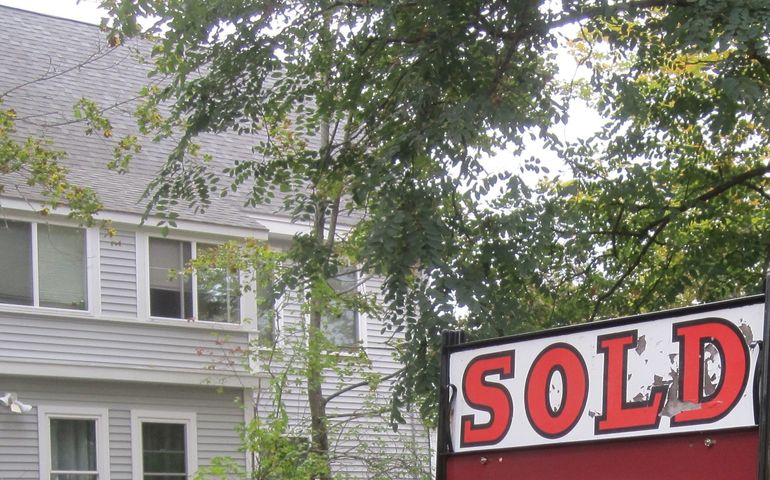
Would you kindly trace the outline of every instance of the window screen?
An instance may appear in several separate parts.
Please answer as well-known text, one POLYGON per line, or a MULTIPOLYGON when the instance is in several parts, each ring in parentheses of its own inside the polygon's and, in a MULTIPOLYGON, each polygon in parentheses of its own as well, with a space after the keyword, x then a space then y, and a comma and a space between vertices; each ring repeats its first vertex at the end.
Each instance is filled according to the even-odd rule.
POLYGON ((186 463, 185 424, 144 422, 142 426, 142 445, 143 479, 148 480, 173 480, 187 478, 186 463))
POLYGON ((189 276, 177 275, 173 272, 181 273, 191 258, 191 243, 165 239, 151 238, 149 242, 150 298, 151 316, 188 319, 193 318, 192 297, 192 283, 189 276))
POLYGON ((96 420, 62 419, 51 418, 50 423, 51 453, 51 480, 98 480, 97 468, 96 420))
MULTIPOLYGON (((197 288, 198 316, 200 320, 220 322, 236 323, 240 320, 239 272, 230 272, 222 268, 210 268, 197 271, 197 288)), ((197 244, 197 250, 198 254, 215 249, 217 246, 197 244)))
MULTIPOLYGON (((350 346, 355 345, 358 339, 357 328, 357 323, 358 315, 356 311, 351 309, 344 309, 338 314, 328 314, 323 317, 322 322, 322 329, 328 340, 339 346, 350 346)), ((356 272, 341 272, 335 277, 329 279, 328 281, 331 287, 337 292, 343 296, 347 294, 354 295, 357 289, 357 277, 356 272)))
POLYGON ((39 302, 41 306, 85 310, 87 305, 85 231, 81 229, 47 225, 38 225, 38 261, 39 283, 39 302))
POLYGON ((21 305, 33 305, 32 263, 31 240, 31 225, 27 223, 8 221, 0 221, 0 274, 0 302, 21 305))

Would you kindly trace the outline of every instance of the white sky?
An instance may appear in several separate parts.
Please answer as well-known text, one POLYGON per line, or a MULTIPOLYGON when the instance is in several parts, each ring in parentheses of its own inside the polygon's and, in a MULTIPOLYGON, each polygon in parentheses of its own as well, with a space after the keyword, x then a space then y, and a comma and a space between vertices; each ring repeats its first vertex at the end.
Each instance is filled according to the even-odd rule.
POLYGON ((53 16, 82 21, 98 25, 102 17, 97 0, 0 0, 0 5, 2 5, 48 14, 53 16))

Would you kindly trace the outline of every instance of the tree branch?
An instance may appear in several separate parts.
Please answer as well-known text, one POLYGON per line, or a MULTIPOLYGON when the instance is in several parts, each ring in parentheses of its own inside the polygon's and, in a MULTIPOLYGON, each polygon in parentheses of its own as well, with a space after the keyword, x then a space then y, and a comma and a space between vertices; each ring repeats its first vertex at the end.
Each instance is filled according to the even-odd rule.
POLYGON ((646 238, 640 251, 631 263, 607 291, 598 297, 594 304, 593 310, 589 320, 595 320, 597 316, 602 303, 612 296, 635 271, 639 267, 650 248, 654 244, 656 239, 676 216, 689 210, 700 204, 705 203, 738 185, 749 184, 749 180, 764 175, 770 171, 770 163, 761 167, 755 168, 734 176, 697 197, 678 206, 671 208, 671 212, 649 223, 639 231, 640 234, 647 233, 646 238))
MULTIPOLYGON (((332 400, 348 392, 361 387, 369 385, 371 381, 365 380, 349 385, 330 394, 323 399, 324 404, 328 404, 332 400)), ((404 370, 404 367, 385 376, 381 377, 380 382, 386 381, 391 379, 401 374, 404 370)))
POLYGON ((700 204, 705 203, 732 188, 739 185, 748 183, 749 180, 762 176, 770 171, 770 162, 769 164, 755 168, 734 176, 695 198, 689 201, 683 202, 681 205, 671 208, 671 212, 649 223, 638 232, 642 234, 651 230, 661 223, 668 223, 676 215, 684 213, 700 204))
POLYGON ((642 262, 650 248, 654 243, 656 237, 660 235, 670 221, 670 218, 659 224, 653 233, 644 244, 642 248, 633 261, 607 291, 598 297, 595 303, 588 321, 595 320, 604 301, 611 297, 623 284, 628 277, 630 277, 642 262))
POLYGON ((488 22, 481 19, 474 25, 493 37, 506 40, 517 42, 530 35, 544 32, 584 20, 600 17, 606 17, 632 11, 660 7, 686 7, 693 6, 695 2, 688 0, 638 0, 610 5, 600 5, 566 13, 550 21, 537 24, 528 24, 527 28, 523 28, 512 31, 501 31, 495 28, 488 22))
POLYGON ((66 74, 75 70, 79 70, 87 65, 105 57, 117 49, 112 48, 105 50, 101 49, 90 55, 84 60, 60 71, 52 73, 53 63, 50 59, 49 62, 48 71, 40 77, 21 83, 6 91, 0 94, 0 98, 6 97, 13 92, 35 83, 41 82, 53 79, 66 74))

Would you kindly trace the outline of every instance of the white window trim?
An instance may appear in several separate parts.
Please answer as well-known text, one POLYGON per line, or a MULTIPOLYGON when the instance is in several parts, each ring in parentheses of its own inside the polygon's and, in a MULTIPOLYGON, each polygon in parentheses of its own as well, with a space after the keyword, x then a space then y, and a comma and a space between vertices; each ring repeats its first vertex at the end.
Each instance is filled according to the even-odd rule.
MULTIPOLYGON (((358 341, 362 348, 366 349, 368 346, 368 338, 367 329, 368 319, 367 314, 359 311, 357 314, 357 329, 358 341)), ((367 295, 367 287, 366 283, 368 278, 361 279, 361 272, 358 273, 359 283, 358 292, 362 295, 367 295)))
POLYGON ((51 473, 51 454, 50 419, 94 420, 96 429, 97 471, 99 480, 109 480, 110 476, 109 429, 109 418, 107 408, 102 408, 59 406, 38 406, 39 462, 40 478, 44 480, 50 479, 51 473))
POLYGON ((60 221, 42 221, 38 218, 28 218, 20 216, 9 216, 5 220, 35 225, 31 228, 31 238, 30 242, 31 256, 33 305, 21 305, 9 303, 0 303, 0 311, 13 312, 37 312, 41 311, 55 313, 65 313, 77 315, 92 316, 101 311, 100 270, 99 229, 83 227, 60 221), (81 310, 43 306, 39 306, 38 239, 38 225, 51 225, 84 230, 85 250, 86 299, 87 309, 81 310))
MULTIPOLYGON (((141 234, 137 232, 136 244, 137 266, 137 291, 138 295, 137 304, 138 313, 141 319, 146 319, 153 321, 190 323, 191 320, 167 317, 152 316, 150 304, 150 285, 149 242, 151 238, 165 239, 175 241, 191 243, 191 255, 194 260, 197 256, 197 244, 202 243, 209 245, 219 245, 224 243, 222 239, 193 238, 182 235, 170 235, 166 236, 151 234, 141 234)), ((192 275, 191 284, 193 295, 193 322, 214 326, 228 325, 233 326, 244 326, 246 319, 256 319, 256 309, 254 292, 242 292, 240 300, 240 317, 238 322, 217 322, 198 318, 197 275, 192 275)))
POLYGON ((189 479, 193 478, 198 468, 197 429, 197 416, 195 412, 164 411, 156 410, 131 410, 131 442, 132 480, 143 480, 142 431, 142 422, 156 423, 185 424, 186 460, 187 474, 189 479))
POLYGON ((101 290, 101 250, 100 239, 101 233, 99 229, 93 228, 86 228, 86 260, 87 292, 88 312, 100 315, 102 314, 102 308, 101 301, 102 297, 101 290))

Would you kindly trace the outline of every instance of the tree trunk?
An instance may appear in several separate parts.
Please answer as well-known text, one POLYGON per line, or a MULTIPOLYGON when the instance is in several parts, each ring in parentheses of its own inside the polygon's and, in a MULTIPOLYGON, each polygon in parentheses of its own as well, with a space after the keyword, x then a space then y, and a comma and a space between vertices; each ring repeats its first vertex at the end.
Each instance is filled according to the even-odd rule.
POLYGON ((323 457, 326 464, 324 472, 319 472, 318 480, 327 480, 331 478, 330 467, 329 446, 325 403, 322 390, 323 376, 321 342, 317 341, 321 333, 321 311, 314 306, 310 315, 307 376, 308 390, 308 398, 311 420, 311 428, 312 446, 315 453, 323 457))
MULTIPOLYGON (((317 480, 329 480, 331 475, 326 407, 322 389, 324 377, 322 356, 323 352, 321 339, 323 335, 321 328, 322 313, 320 303, 317 298, 312 297, 310 301, 311 305, 308 333, 307 378, 307 390, 311 421, 311 438, 313 451, 324 459, 325 463, 324 471, 318 473, 317 480)), ((325 240, 327 202, 322 198, 317 198, 315 202, 315 215, 313 229, 313 233, 318 243, 323 244, 325 240)), ((329 120, 324 120, 320 127, 319 161, 325 162, 330 142, 330 127, 329 120)))

